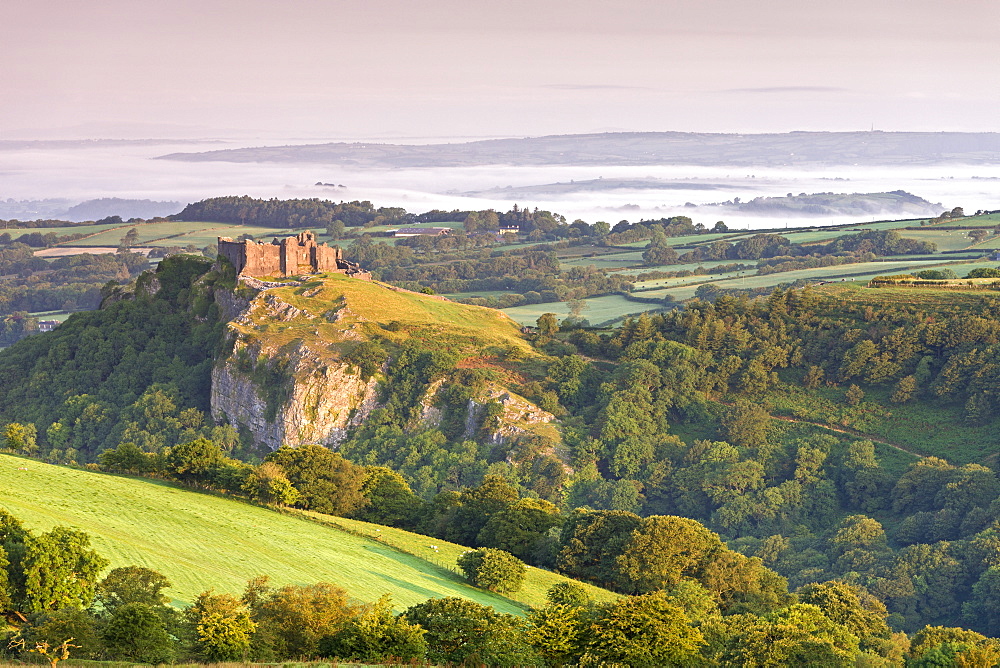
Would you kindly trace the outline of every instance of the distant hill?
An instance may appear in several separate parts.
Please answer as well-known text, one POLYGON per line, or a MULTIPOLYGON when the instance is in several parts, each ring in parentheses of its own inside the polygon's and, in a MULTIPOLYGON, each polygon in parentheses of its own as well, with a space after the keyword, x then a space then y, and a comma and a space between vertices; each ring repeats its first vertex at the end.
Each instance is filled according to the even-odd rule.
POLYGON ((86 201, 69 208, 64 215, 69 221, 76 222, 97 220, 116 215, 125 220, 132 218, 141 218, 145 219, 172 215, 179 212, 185 206, 179 202, 169 201, 155 201, 144 199, 101 198, 86 201))
POLYGON ((163 155, 162 159, 200 161, 317 163, 362 167, 449 167, 497 164, 520 165, 724 165, 757 167, 840 165, 925 165, 949 163, 1000 164, 1000 133, 832 132, 796 132, 776 134, 725 134, 666 132, 585 134, 487 140, 449 144, 408 145, 371 143, 338 143, 250 148, 163 155))
POLYGON ((943 205, 932 203, 918 196, 902 191, 879 193, 819 193, 794 195, 790 193, 785 197, 758 197, 746 202, 734 201, 700 207, 716 207, 728 212, 738 212, 745 215, 768 216, 820 216, 843 215, 902 216, 910 217, 935 216, 944 211, 943 205))
POLYGON ((694 179, 669 181, 655 178, 600 178, 584 180, 534 185, 498 187, 485 190, 461 193, 470 196, 486 196, 514 201, 526 196, 547 195, 565 195, 592 192, 604 192, 622 190, 725 190, 728 186, 724 184, 698 181, 694 179))
POLYGON ((41 200, 18 200, 10 199, 0 202, 0 219, 16 219, 20 220, 55 219, 77 222, 94 221, 116 215, 125 220, 132 218, 152 218, 169 216, 179 212, 185 206, 179 202, 141 199, 105 198, 88 200, 74 205, 71 199, 60 198, 52 198, 41 200))

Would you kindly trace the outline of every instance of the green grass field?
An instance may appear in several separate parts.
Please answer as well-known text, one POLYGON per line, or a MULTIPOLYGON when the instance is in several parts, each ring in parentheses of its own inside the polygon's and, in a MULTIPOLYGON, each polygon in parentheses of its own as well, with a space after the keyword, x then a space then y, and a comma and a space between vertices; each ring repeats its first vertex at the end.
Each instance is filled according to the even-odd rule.
POLYGON ((306 342, 315 341, 314 350, 330 348, 329 342, 357 339, 356 330, 397 342, 412 338, 464 354, 478 355, 486 346, 519 347, 528 357, 536 354, 521 334, 515 322, 497 310, 457 303, 441 298, 394 288, 377 282, 354 279, 341 275, 324 275, 310 280, 300 287, 285 287, 272 290, 278 297, 314 316, 324 316, 336 305, 347 305, 347 316, 334 322, 326 317, 300 317, 287 322, 272 322, 270 318, 240 328, 244 335, 253 337, 253 329, 266 332, 269 345, 277 347, 298 339, 306 342), (394 322, 401 326, 392 327, 394 322))
POLYGON ((1000 235, 998 235, 989 237, 981 243, 973 245, 973 248, 977 250, 994 250, 1000 248, 1000 235))
POLYGON ((591 257, 579 257, 570 259, 560 260, 560 265, 563 267, 584 266, 583 267, 592 265, 600 269, 612 269, 637 266, 642 265, 643 261, 642 256, 642 251, 637 251, 633 252, 623 252, 607 254, 598 254, 591 257))
POLYGON ((296 233, 298 231, 252 226, 228 226, 216 223, 206 223, 206 228, 173 237, 166 236, 158 241, 154 241, 148 245, 165 246, 185 246, 191 243, 200 248, 212 244, 216 244, 219 237, 229 237, 234 239, 243 234, 251 234, 259 241, 269 241, 275 236, 279 237, 288 236, 296 233))
MULTIPOLYGON (((352 597, 369 602, 388 592, 398 607, 407 607, 434 597, 459 596, 489 605, 502 612, 521 613, 525 605, 541 602, 548 585, 566 578, 532 568, 518 601, 470 587, 453 571, 455 558, 466 548, 385 527, 381 529, 389 539, 378 540, 357 534, 375 535, 376 525, 322 516, 321 520, 338 522, 351 529, 350 533, 302 516, 285 514, 218 496, 191 491, 162 482, 116 476, 57 466, 8 455, 0 455, 0 506, 22 520, 29 529, 44 531, 61 524, 88 532, 96 550, 111 561, 111 567, 138 565, 161 571, 173 584, 167 592, 175 605, 188 605, 198 593, 210 589, 239 595, 249 578, 261 574, 270 575, 275 585, 329 582, 342 586, 352 597), (427 557, 423 558, 390 547, 387 542, 427 557), (437 544, 439 553, 429 547, 437 544)), ((595 596, 606 598, 614 595, 592 587, 595 596)))
POLYGON ((37 318, 40 320, 55 320, 61 322, 63 322, 69 318, 74 313, 66 311, 61 310, 57 311, 50 311, 29 313, 30 316, 37 318))
POLYGON ((966 249, 973 245, 973 240, 968 237, 968 230, 958 230, 936 229, 932 226, 924 229, 899 231, 902 237, 923 241, 929 241, 936 244, 938 252, 945 251, 966 249))
POLYGON ((202 222, 168 222, 164 223, 147 223, 136 225, 125 225, 98 233, 85 239, 67 245, 110 246, 117 246, 124 234, 133 227, 137 228, 138 236, 137 245, 178 245, 174 243, 154 244, 149 243, 170 237, 217 228, 221 229, 228 228, 226 224, 202 222))
POLYGON ((474 297, 489 297, 491 296, 498 297, 505 294, 509 294, 509 292, 501 290, 489 290, 485 291, 477 291, 457 293, 452 293, 441 295, 449 299, 455 300, 459 300, 474 297))
MULTIPOLYGON (((400 529, 355 520, 325 516, 314 513, 303 513, 325 523, 333 523, 361 535, 369 537, 407 553, 418 555, 426 555, 429 560, 437 564, 444 564, 453 568, 456 561, 469 548, 400 529)), ((526 576, 526 586, 519 592, 508 596, 516 601, 532 607, 545 605, 545 592, 556 583, 568 581, 565 577, 546 570, 530 567, 526 576)), ((600 602, 618 598, 617 594, 586 583, 578 583, 586 589, 592 600, 600 602)))
MULTIPOLYGON (((599 296, 586 299, 586 307, 580 315, 596 326, 631 314, 659 310, 656 305, 629 301, 623 297, 616 295, 599 296)), ((560 319, 569 316, 569 305, 565 302, 555 302, 520 306, 503 309, 504 312, 517 322, 526 325, 534 325, 541 314, 548 313, 553 313, 560 319)))
POLYGON ((81 233, 84 234, 92 234, 104 231, 110 229, 119 228, 120 226, 112 224, 98 224, 93 225, 87 225, 45 228, 18 228, 8 227, 3 230, 11 235, 15 239, 22 234, 38 232, 42 234, 54 233, 58 235, 65 235, 81 233))
MULTIPOLYGON (((728 232, 726 233, 706 233, 694 235, 687 235, 667 238, 668 245, 673 246, 684 245, 707 244, 711 243, 720 239, 725 239, 733 234, 728 232)), ((620 247, 645 248, 649 243, 649 239, 640 241, 618 244, 615 245, 620 247)))

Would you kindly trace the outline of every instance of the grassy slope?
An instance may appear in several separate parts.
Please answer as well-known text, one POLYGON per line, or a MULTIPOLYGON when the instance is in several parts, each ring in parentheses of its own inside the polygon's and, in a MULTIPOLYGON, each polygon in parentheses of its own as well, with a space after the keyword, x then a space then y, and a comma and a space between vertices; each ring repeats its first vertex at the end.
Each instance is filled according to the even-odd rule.
MULTIPOLYGON (((592 324, 597 325, 613 320, 627 314, 658 310, 658 305, 632 302, 618 295, 609 295, 605 296, 586 298, 586 308, 581 312, 581 317, 588 319, 592 324)), ((534 326, 539 316, 545 313, 553 313, 561 319, 569 315, 570 305, 565 302, 555 302, 512 307, 502 310, 516 321, 525 325, 534 326)), ((640 295, 647 296, 644 292, 640 295)))
MULTIPOLYGON (((324 523, 338 525, 356 533, 371 537, 381 542, 411 554, 424 555, 434 563, 458 571, 454 565, 458 557, 469 549, 467 547, 399 529, 350 519, 325 516, 315 513, 302 513, 324 523)), ((526 587, 509 597, 523 604, 537 606, 545 604, 545 593, 554 584, 567 581, 566 578, 553 572, 532 567, 528 567, 526 578, 526 587)), ((585 583, 579 583, 586 589, 594 601, 607 601, 615 599, 618 595, 604 589, 585 583)))
MULTIPOLYGON (((291 516, 229 499, 191 491, 160 482, 127 478, 56 466, 0 454, 0 506, 23 520, 30 529, 47 530, 57 525, 73 526, 90 534, 94 547, 112 562, 112 567, 134 564, 156 569, 166 575, 173 584, 168 592, 176 604, 186 604, 206 589, 239 594, 250 576, 268 574, 276 585, 329 581, 346 589, 351 596, 370 602, 388 592, 399 607, 407 607, 433 597, 459 596, 490 605, 502 612, 520 613, 524 604, 471 587, 452 571, 368 538, 331 528, 302 517, 291 516)), ((549 585, 565 578, 533 568, 519 598, 528 603, 538 603, 549 585)), ((448 567, 464 548, 383 527, 385 533, 408 534, 399 544, 403 546, 438 544, 441 552, 433 560, 448 567)), ((362 533, 373 532, 376 526, 329 517, 362 533)))
POLYGON ((249 339, 263 335, 269 347, 277 348, 297 340, 307 343, 314 350, 328 349, 336 357, 339 348, 351 347, 353 340, 376 336, 397 343, 413 338, 454 352, 462 356, 477 356, 488 346, 520 349, 526 357, 537 355, 522 336, 516 323, 504 314, 492 309, 456 303, 437 297, 391 288, 379 283, 349 278, 342 275, 328 275, 311 279, 301 286, 280 288, 271 291, 282 300, 316 317, 298 317, 286 322, 277 322, 267 316, 255 317, 253 324, 235 326, 249 339), (344 315, 335 321, 328 313, 346 308, 344 315), (387 328, 393 322, 400 323, 396 331, 387 328))

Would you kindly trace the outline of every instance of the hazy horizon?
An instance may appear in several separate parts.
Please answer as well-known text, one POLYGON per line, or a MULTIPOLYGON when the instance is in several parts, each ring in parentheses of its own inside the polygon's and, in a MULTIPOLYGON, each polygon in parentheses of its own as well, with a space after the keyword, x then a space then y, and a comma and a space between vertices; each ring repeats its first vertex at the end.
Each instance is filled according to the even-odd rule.
MULTIPOLYGON (((512 204, 537 207, 589 222, 662 217, 683 214, 709 226, 721 218, 733 226, 816 225, 869 221, 880 216, 781 218, 777 219, 688 208, 686 203, 703 204, 740 198, 744 201, 762 196, 783 196, 789 192, 880 192, 903 189, 946 208, 1000 209, 1000 165, 945 165, 885 168, 842 165, 819 168, 758 168, 655 165, 633 166, 518 166, 502 165, 424 169, 377 168, 355 169, 334 165, 265 163, 189 162, 150 159, 167 152, 162 145, 97 145, 80 148, 2 150, 0 201, 63 198, 76 202, 105 197, 191 202, 211 196, 244 195, 266 198, 320 197, 335 200, 370 200, 376 206, 400 206, 417 213, 435 209, 509 209, 512 204), (546 193, 508 199, 501 194, 476 191, 603 178, 653 178, 692 183, 692 189, 648 190, 619 190, 561 195, 546 193), (317 186, 316 182, 342 184, 345 188, 317 186), (698 189, 712 183, 716 189, 698 189)), ((204 146, 178 144, 176 150, 202 150, 204 146)), ((242 142, 226 142, 225 146, 239 146, 242 142)), ((30 216, 8 216, 28 220, 30 216)))

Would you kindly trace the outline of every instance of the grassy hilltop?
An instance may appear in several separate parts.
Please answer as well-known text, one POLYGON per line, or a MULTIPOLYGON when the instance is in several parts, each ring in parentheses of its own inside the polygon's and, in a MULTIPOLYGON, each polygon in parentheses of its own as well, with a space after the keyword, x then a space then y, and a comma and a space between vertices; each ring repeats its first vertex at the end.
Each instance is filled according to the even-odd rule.
MULTIPOLYGON (((268 574, 276 584, 304 584, 327 580, 344 588, 352 597, 369 602, 388 592, 399 607, 407 607, 433 597, 458 596, 491 606, 500 612, 521 613, 526 605, 542 604, 547 586, 566 578, 532 568, 516 601, 472 587, 447 568, 464 549, 435 539, 366 523, 330 518, 355 532, 350 533, 313 521, 213 495, 199 493, 161 482, 120 477, 52 465, 0 454, 0 505, 35 530, 47 530, 58 524, 80 529, 90 534, 95 549, 111 561, 111 568, 134 564, 161 571, 173 584, 167 592, 175 604, 189 604, 198 593, 210 589, 239 595, 250 576, 268 574), (437 563, 388 547, 385 542, 413 551, 422 550, 437 563), (384 542, 356 534, 376 535, 385 532, 384 542)), ((599 598, 609 597, 611 593, 587 586, 599 598)))
POLYGON ((334 274, 311 277, 300 285, 271 289, 269 294, 303 312, 293 317, 284 316, 280 322, 269 317, 270 313, 251 314, 247 322, 239 321, 231 325, 248 338, 266 338, 269 347, 278 347, 296 340, 321 344, 336 350, 349 350, 355 341, 377 337, 396 345, 411 340, 450 350, 461 356, 481 354, 489 346, 520 350, 523 355, 536 354, 521 335, 517 324, 502 313, 493 309, 457 303, 439 297, 403 290, 375 281, 365 281, 334 274))

